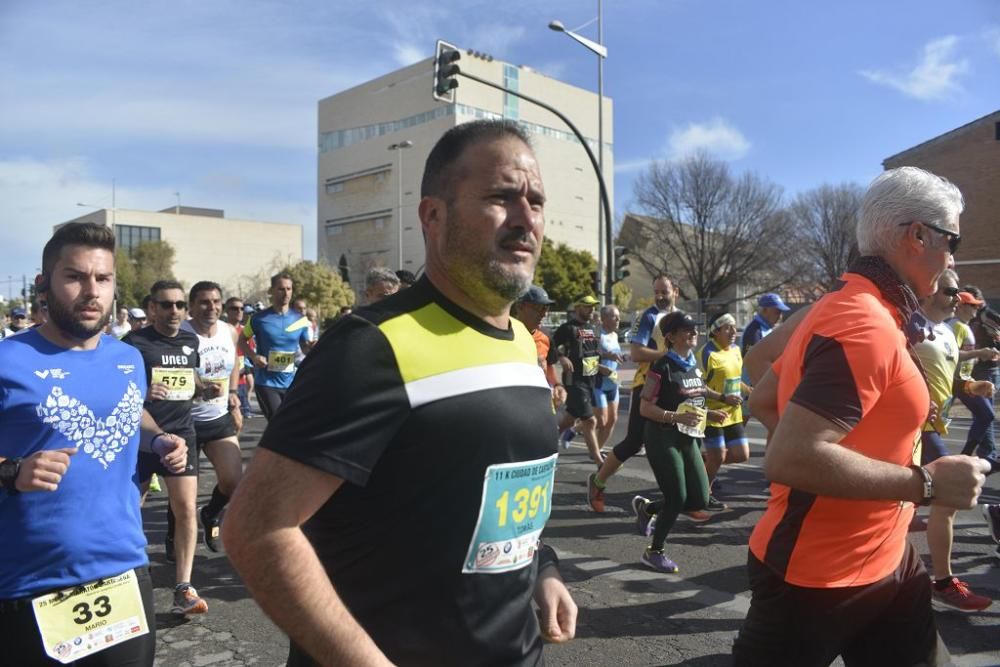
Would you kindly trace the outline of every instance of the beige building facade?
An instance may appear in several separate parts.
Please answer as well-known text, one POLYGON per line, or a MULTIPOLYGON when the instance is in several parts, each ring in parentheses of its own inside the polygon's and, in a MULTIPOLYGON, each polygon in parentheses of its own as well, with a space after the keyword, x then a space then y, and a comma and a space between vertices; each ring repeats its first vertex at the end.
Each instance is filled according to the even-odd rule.
MULTIPOLYGON (((546 237, 598 255, 598 183, 586 153, 569 128, 550 112, 503 92, 459 76, 454 104, 432 98, 433 61, 432 57, 319 101, 318 118, 319 133, 317 250, 319 260, 333 266, 347 266, 355 292, 363 291, 364 274, 372 265, 421 273, 424 261, 424 246, 417 213, 424 163, 435 142, 446 131, 458 124, 484 118, 506 118, 519 121, 532 138, 546 189, 546 237)), ((459 67, 472 74, 546 102, 571 118, 597 153, 598 96, 521 66, 513 65, 464 49, 459 67)), ((613 112, 611 99, 604 97, 604 175, 613 202, 613 112)))
POLYGON ((175 250, 174 274, 186 289, 202 279, 217 282, 225 289, 228 297, 247 287, 247 277, 280 264, 294 264, 302 260, 302 226, 293 224, 226 218, 222 210, 187 207, 179 207, 157 212, 127 209, 100 209, 68 222, 93 222, 114 226, 118 248, 130 254, 143 241, 165 241, 175 250))
POLYGON ((993 307, 1000 307, 1000 109, 962 126, 885 159, 882 165, 887 169, 905 166, 916 166, 949 179, 960 189, 965 200, 965 208, 960 221, 962 244, 955 257, 960 283, 978 285, 993 307))

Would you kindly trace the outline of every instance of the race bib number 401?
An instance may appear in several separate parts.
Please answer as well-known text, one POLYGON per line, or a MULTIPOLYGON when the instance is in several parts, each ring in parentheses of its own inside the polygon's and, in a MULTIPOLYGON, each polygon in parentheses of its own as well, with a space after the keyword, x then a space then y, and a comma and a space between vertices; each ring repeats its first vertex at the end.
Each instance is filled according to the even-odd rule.
POLYGON ((270 350, 268 356, 268 363, 267 370, 272 372, 289 373, 294 370, 295 351, 284 351, 270 350))
POLYGON ((500 573, 520 569, 530 564, 534 557, 540 535, 550 514, 557 453, 549 457, 532 461, 491 465, 486 469, 479 516, 462 569, 463 573, 500 573))
POLYGON ((92 654, 149 632, 144 607, 135 573, 131 570, 121 575, 38 597, 32 600, 32 605, 45 650, 50 657, 64 664, 68 664, 92 654))

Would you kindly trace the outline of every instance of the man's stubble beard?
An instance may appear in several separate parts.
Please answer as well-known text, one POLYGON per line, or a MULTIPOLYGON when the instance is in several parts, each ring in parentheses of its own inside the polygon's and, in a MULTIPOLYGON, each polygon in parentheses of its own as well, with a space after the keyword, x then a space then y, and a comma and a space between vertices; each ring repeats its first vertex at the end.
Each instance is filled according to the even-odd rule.
POLYGON ((76 304, 67 307, 49 294, 47 300, 48 318, 62 331, 73 338, 81 340, 89 339, 101 333, 112 317, 111 308, 104 309, 102 315, 96 323, 90 326, 84 324, 75 318, 74 308, 78 305, 85 305, 91 302, 76 304))

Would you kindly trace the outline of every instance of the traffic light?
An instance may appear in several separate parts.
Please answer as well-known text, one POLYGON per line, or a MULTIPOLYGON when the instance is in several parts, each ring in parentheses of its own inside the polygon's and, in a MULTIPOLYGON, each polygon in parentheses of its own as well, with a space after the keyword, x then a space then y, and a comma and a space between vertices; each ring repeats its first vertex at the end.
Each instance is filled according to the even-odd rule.
POLYGON ((599 295, 602 293, 601 286, 601 280, 600 273, 596 271, 590 272, 591 284, 591 290, 594 295, 599 295))
POLYGON ((460 71, 457 61, 461 58, 461 53, 456 47, 439 39, 436 44, 436 53, 434 62, 433 95, 434 99, 449 103, 455 103, 455 95, 454 90, 459 84, 457 77, 460 71))
POLYGON ((631 263, 627 256, 629 251, 625 246, 614 246, 614 278, 613 283, 617 283, 622 281, 631 274, 625 267, 631 263))

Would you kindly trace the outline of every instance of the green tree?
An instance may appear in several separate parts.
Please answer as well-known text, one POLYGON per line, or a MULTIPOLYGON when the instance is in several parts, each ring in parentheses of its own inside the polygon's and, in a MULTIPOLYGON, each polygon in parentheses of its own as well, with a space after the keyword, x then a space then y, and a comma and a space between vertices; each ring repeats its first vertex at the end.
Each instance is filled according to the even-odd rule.
POLYGON ((148 295, 151 287, 157 280, 174 279, 173 267, 175 251, 171 245, 164 241, 151 241, 141 243, 136 247, 131 258, 124 249, 117 249, 116 254, 116 275, 118 296, 120 304, 129 307, 139 306, 143 298, 148 295))
POLYGON ((303 260, 294 265, 286 266, 283 270, 292 275, 294 283, 293 298, 304 298, 310 307, 317 309, 320 321, 331 318, 337 314, 342 306, 352 306, 354 302, 354 292, 342 280, 338 271, 327 265, 307 260, 303 260))
POLYGON ((625 313, 631 302, 633 295, 632 289, 628 285, 623 282, 614 283, 613 290, 614 302, 621 313, 625 313))
POLYGON ((596 260, 588 251, 576 251, 562 243, 556 245, 549 239, 545 239, 539 261, 535 273, 535 283, 541 285, 555 302, 553 310, 564 310, 578 298, 584 295, 593 294, 590 272, 596 271, 596 260))

